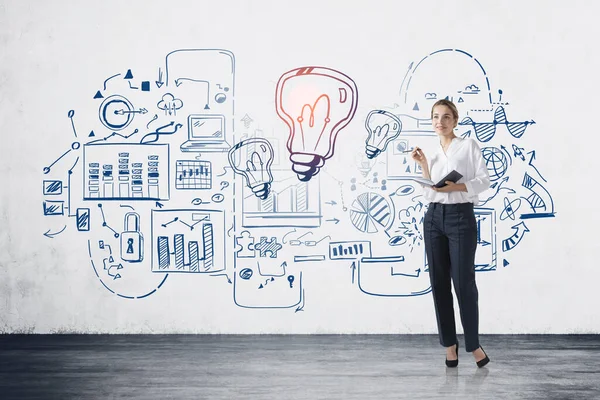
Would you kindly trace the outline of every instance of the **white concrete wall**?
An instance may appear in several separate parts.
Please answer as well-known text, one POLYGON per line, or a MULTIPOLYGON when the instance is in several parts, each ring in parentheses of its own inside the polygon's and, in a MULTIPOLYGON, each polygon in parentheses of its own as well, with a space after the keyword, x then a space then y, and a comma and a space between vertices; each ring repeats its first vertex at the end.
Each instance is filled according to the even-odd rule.
MULTIPOLYGON (((0 193, 0 332, 221 333, 433 333, 436 328, 422 241, 423 200, 418 187, 403 179, 415 174, 398 150, 418 144, 430 152, 437 140, 426 124, 432 97, 453 97, 461 114, 457 135, 474 137, 489 159, 496 187, 481 195, 477 275, 481 333, 599 333, 600 327, 595 228, 598 224, 595 176, 599 139, 597 123, 598 58, 598 5, 593 1, 501 2, 196 1, 12 1, 0 4, 0 172, 3 189, 0 193), (346 120, 336 138, 333 155, 308 183, 301 183, 292 172, 286 143, 291 130, 282 117, 298 102, 312 105, 320 93, 331 95, 330 124, 346 120), (261 202, 231 169, 226 152, 181 151, 189 130, 222 123, 228 145, 264 137, 274 149, 269 200, 261 202), (365 158, 366 123, 373 110, 382 110, 402 120, 401 134, 376 159, 365 158), (210 164, 210 188, 181 189, 177 161, 210 164), (125 213, 135 211, 140 217, 141 247, 129 250, 124 225, 125 213), (334 261, 333 242, 363 242, 363 254, 334 261), (277 83, 291 70, 314 66, 298 85, 288 80, 276 102, 277 83), (189 241, 199 243, 198 266, 189 261, 189 241), (132 198, 134 180, 140 180, 142 198, 132 198), (361 209, 380 201, 381 214, 361 209), (119 158, 125 166, 130 175, 119 175, 119 158), (149 168, 158 168, 160 177, 148 177, 149 168), (144 200, 157 190, 160 200, 144 200), (184 247, 175 252, 176 234, 184 247), (303 256, 314 256, 322 261, 302 261, 303 256), (148 188, 154 178, 159 188, 148 188)), ((305 126, 305 138, 321 132, 305 126)))

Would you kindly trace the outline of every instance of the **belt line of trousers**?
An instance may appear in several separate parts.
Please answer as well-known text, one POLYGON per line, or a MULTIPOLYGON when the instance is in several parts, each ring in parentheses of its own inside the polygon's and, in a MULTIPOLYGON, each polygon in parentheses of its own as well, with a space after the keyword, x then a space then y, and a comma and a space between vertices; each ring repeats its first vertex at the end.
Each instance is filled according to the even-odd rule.
POLYGON ((479 333, 478 292, 475 280, 475 254, 477 246, 477 224, 474 214, 472 203, 452 204, 431 203, 424 219, 424 238, 431 285, 437 321, 440 344, 446 348, 458 343, 456 331, 453 302, 451 287, 453 283, 459 306, 465 341, 465 350, 470 353, 479 347, 479 333))

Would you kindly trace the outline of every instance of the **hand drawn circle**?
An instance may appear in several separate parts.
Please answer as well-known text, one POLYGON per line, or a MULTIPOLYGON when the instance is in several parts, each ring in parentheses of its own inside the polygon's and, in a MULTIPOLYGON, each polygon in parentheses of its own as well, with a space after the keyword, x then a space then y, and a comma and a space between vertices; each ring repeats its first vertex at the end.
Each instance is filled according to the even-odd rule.
POLYGON ((123 97, 118 95, 114 95, 105 99, 101 105, 99 111, 99 118, 103 125, 112 130, 120 130, 125 128, 130 124, 133 119, 134 114, 133 110, 134 108, 130 101, 123 97))
POLYGON ((226 93, 219 93, 215 95, 215 101, 220 104, 225 102, 227 98, 228 97, 224 94, 226 93))
POLYGON ((401 196, 406 196, 412 194, 414 191, 415 190, 413 186, 409 184, 407 184, 399 187, 395 192, 396 195, 401 196))
POLYGON ((224 195, 223 195, 219 193, 215 193, 211 198, 212 201, 216 203, 220 203, 221 202, 224 200, 224 195))
POLYGON ((240 278, 245 279, 243 280, 248 280, 252 277, 253 273, 252 269, 248 268, 243 268, 239 273, 240 278))
POLYGON ((388 241, 388 245, 393 246, 400 246, 406 243, 407 241, 405 237, 401 235, 397 236, 395 236, 390 238, 388 241))

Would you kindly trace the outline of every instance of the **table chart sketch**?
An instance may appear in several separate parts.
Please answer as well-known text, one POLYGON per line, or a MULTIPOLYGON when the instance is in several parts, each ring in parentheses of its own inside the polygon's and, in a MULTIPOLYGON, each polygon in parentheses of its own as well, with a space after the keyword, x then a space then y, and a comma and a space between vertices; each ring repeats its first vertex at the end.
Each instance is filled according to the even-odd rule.
POLYGON ((211 189, 212 187, 211 163, 209 161, 193 160, 178 160, 176 163, 176 168, 175 185, 176 189, 211 189))

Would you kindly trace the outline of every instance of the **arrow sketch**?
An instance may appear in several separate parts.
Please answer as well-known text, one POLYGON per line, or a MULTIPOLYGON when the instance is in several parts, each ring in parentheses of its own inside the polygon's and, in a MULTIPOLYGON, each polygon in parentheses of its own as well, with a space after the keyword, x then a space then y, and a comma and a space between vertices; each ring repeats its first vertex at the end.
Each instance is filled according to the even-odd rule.
POLYGON ((45 236, 49 238, 53 238, 61 233, 66 229, 66 224, 61 230, 57 232, 51 233, 50 232, 51 229, 49 229, 44 233, 44 237, 45 236))

